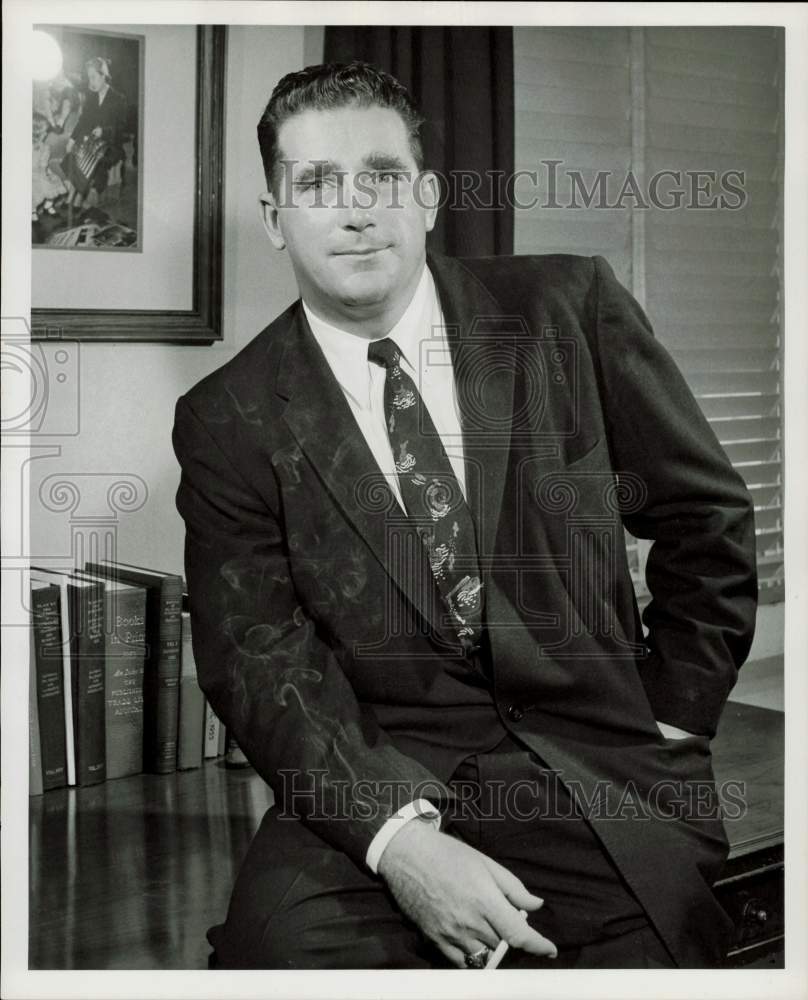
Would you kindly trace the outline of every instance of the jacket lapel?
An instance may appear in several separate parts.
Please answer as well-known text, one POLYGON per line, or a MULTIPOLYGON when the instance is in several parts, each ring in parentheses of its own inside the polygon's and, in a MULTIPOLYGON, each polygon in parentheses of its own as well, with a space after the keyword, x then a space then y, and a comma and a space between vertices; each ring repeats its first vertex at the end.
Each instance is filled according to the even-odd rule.
MULTIPOLYGON (((381 565, 448 647, 459 650, 458 637, 448 622, 418 536, 401 512, 308 325, 299 305, 292 316, 276 382, 277 392, 289 401, 283 418, 326 487, 373 552, 381 565)), ((463 436, 468 502, 477 526, 479 555, 484 568, 494 553, 510 451, 518 335, 525 330, 522 318, 506 316, 496 299, 459 261, 431 254, 427 261, 437 286, 453 363, 463 436)))
POLYGON ((379 563, 433 629, 436 637, 455 653, 460 649, 459 638, 448 622, 420 539, 401 509, 382 475, 344 396, 306 320, 302 308, 298 307, 289 326, 287 343, 281 359, 276 387, 279 394, 289 401, 283 416, 295 438, 333 498, 373 552, 379 563))
POLYGON ((463 436, 468 502, 477 526, 479 555, 483 561, 494 554, 510 454, 518 335, 525 330, 522 318, 507 316, 493 296, 458 260, 430 255, 429 263, 438 291, 452 357, 463 436))

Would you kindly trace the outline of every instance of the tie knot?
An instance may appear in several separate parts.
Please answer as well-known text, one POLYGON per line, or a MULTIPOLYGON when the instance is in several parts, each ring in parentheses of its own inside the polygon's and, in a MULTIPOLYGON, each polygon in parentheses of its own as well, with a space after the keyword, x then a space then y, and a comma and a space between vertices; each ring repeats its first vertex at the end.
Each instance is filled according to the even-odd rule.
POLYGON ((399 350, 395 343, 389 338, 385 338, 381 340, 371 342, 368 347, 368 360, 388 369, 398 365, 400 360, 401 355, 399 350))

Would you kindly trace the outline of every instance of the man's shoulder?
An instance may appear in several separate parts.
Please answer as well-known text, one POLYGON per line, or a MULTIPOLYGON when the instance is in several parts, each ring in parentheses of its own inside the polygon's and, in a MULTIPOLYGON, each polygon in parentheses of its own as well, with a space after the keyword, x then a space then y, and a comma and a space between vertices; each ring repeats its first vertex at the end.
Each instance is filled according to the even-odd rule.
POLYGON ((518 274, 542 275, 551 278, 567 279, 578 274, 587 274, 591 276, 593 272, 595 257, 563 253, 548 253, 546 254, 509 254, 452 258, 476 272, 494 277, 518 274))
POLYGON ((572 301, 583 301, 590 292, 596 279, 598 266, 606 264, 602 259, 570 254, 555 253, 531 255, 507 255, 465 258, 458 258, 457 263, 469 270, 499 301, 522 302, 526 298, 540 296, 546 301, 548 297, 572 301))
POLYGON ((184 394, 186 399, 198 413, 209 412, 223 405, 226 400, 245 400, 259 394, 264 402, 271 397, 280 360, 290 328, 293 324, 298 306, 297 302, 292 304, 225 362, 198 381, 184 394))

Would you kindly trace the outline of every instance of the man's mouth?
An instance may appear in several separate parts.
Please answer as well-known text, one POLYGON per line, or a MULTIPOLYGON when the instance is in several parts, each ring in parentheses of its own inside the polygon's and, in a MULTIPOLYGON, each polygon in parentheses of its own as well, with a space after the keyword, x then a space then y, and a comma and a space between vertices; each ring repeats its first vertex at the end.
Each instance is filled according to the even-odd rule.
POLYGON ((356 247, 345 250, 335 251, 335 255, 340 256, 355 256, 359 257, 370 256, 389 248, 389 245, 380 245, 382 246, 362 247, 356 247))

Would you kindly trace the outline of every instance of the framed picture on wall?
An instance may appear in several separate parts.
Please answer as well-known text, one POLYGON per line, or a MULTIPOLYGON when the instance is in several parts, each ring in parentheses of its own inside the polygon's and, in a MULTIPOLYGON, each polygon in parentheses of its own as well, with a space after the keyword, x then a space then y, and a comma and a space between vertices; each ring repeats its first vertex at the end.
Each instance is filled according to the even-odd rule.
POLYGON ((32 259, 32 339, 209 343, 221 338, 222 262, 223 120, 226 30, 224 26, 140 25, 38 26, 48 46, 57 46, 60 69, 51 77, 35 81, 33 94, 32 259))
POLYGON ((32 117, 32 246, 83 251, 141 251, 141 205, 139 165, 142 158, 140 113, 142 106, 143 37, 52 25, 44 30, 53 51, 59 52, 58 71, 47 79, 34 79, 32 117))

